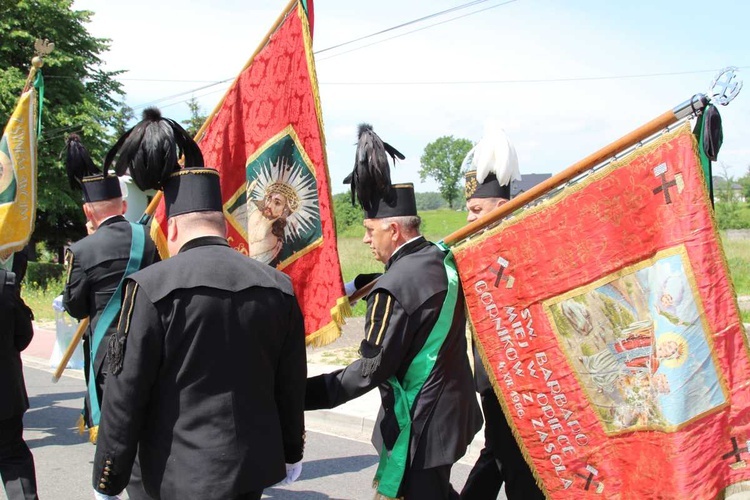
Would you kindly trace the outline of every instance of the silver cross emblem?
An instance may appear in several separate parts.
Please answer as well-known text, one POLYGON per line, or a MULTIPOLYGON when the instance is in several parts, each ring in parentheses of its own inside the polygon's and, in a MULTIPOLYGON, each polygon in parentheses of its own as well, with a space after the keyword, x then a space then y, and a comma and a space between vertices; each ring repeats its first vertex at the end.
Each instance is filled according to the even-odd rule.
POLYGON ((738 67, 731 66, 722 69, 712 82, 708 93, 712 103, 717 104, 726 105, 734 99, 741 90, 743 83, 737 76, 738 67))

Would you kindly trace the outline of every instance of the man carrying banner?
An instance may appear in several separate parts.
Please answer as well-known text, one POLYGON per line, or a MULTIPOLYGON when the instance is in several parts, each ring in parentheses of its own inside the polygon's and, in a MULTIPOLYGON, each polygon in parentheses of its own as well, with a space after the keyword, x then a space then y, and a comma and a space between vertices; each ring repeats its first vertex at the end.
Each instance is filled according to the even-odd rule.
POLYGON ((90 318, 89 330, 84 339, 85 374, 88 388, 81 428, 85 425, 89 430, 91 441, 95 442, 100 410, 100 404, 108 371, 105 361, 109 339, 115 330, 121 302, 121 283, 125 275, 147 266, 158 259, 155 246, 146 233, 144 226, 130 223, 123 217, 128 205, 123 199, 120 182, 117 176, 98 173, 87 152, 76 135, 70 135, 66 147, 66 166, 72 185, 81 186, 84 200, 83 208, 87 221, 88 236, 70 246, 66 252, 65 261, 67 275, 63 296, 63 304, 68 314, 77 319, 90 318))
POLYGON ((93 486, 98 494, 117 495, 127 484, 136 454, 140 457, 144 488, 151 497, 164 499, 260 499, 263 489, 280 481, 293 482, 300 474, 304 440, 304 402, 306 359, 303 319, 287 275, 238 253, 227 244, 218 171, 204 167, 200 149, 177 123, 150 109, 139 124, 122 138, 117 165, 118 173, 128 168, 140 189, 164 189, 170 258, 130 276, 126 282, 123 307, 116 334, 109 347, 110 373, 106 388, 93 471, 93 486), (186 168, 179 169, 177 159, 184 154, 186 168))
MULTIPOLYGON (((67 276, 63 296, 63 306, 71 316, 78 319, 90 318, 89 330, 84 337, 84 373, 88 389, 84 401, 84 410, 78 426, 81 432, 88 427, 90 440, 95 444, 100 416, 100 410, 108 368, 106 358, 108 341, 116 329, 116 320, 119 315, 122 298, 122 282, 126 276, 159 260, 156 248, 143 225, 128 222, 123 216, 127 209, 118 176, 99 173, 77 135, 70 135, 66 145, 66 166, 71 185, 82 189, 84 199, 83 210, 86 216, 89 235, 71 246, 67 251, 65 259, 67 276)), ((138 487, 140 473, 136 467, 129 491, 131 499, 143 498, 143 491, 138 487)))
POLYGON ((0 399, 3 403, 0 407, 0 472, 8 500, 29 500, 38 498, 33 455, 23 439, 23 416, 29 405, 24 380, 20 353, 28 346, 33 337, 32 312, 25 304, 20 294, 20 284, 24 277, 27 265, 26 250, 11 255, 12 264, 10 272, 0 267, 0 322, 3 326, 0 332, 0 399))
MULTIPOLYGON (((544 499, 512 433, 484 366, 476 343, 472 342, 474 358, 474 371, 476 390, 480 395, 484 416, 485 444, 461 492, 461 499, 496 499, 504 482, 506 495, 509 500, 544 499)), ((484 137, 466 157, 464 164, 473 169, 465 173, 465 191, 468 222, 472 222, 511 199, 511 182, 520 178, 516 153, 512 145, 503 132, 490 126, 486 129, 484 137)))
POLYGON ((372 440, 382 457, 375 477, 379 498, 430 499, 458 498, 449 481, 452 464, 463 455, 472 438, 481 426, 481 419, 472 386, 464 328, 463 294, 449 253, 420 236, 413 185, 407 184, 391 185, 387 154, 403 157, 374 133, 369 125, 361 125, 354 172, 351 177, 352 187, 366 212, 364 243, 369 245, 376 259, 385 264, 386 270, 367 297, 365 337, 360 346, 361 358, 341 370, 308 379, 306 410, 336 407, 377 387, 381 390, 382 406, 372 440))

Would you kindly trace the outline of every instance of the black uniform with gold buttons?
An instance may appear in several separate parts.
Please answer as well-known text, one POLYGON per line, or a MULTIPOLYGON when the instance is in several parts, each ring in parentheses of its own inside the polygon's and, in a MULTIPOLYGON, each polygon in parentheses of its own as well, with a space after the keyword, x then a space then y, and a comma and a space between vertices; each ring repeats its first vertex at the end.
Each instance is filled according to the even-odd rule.
MULTIPOLYGON (((286 474, 285 464, 301 461, 304 442, 304 397, 306 374, 306 356, 303 319, 289 277, 230 248, 225 238, 214 235, 211 231, 198 229, 175 255, 133 275, 127 280, 116 336, 109 346, 110 374, 106 385, 93 472, 93 487, 108 496, 120 493, 127 484, 136 454, 139 458, 144 490, 152 497, 166 500, 260 498, 263 489, 280 481, 286 474)), ((168 222, 184 228, 178 216, 197 216, 201 211, 221 220, 222 204, 218 171, 202 167, 202 153, 182 127, 151 109, 122 146, 118 167, 128 167, 140 189, 163 188, 168 222), (179 169, 177 160, 183 152, 186 164, 198 167, 179 169), (161 154, 148 149, 166 144, 161 154), (147 163, 168 158, 174 163, 147 163), (148 139, 153 133, 159 140, 148 139)))

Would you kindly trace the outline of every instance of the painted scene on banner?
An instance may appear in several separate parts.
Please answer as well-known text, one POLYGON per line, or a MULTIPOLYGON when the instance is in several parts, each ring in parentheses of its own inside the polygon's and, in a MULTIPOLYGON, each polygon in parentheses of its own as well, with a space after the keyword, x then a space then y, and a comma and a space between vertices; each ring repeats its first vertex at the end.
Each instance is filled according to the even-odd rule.
POLYGON ((683 250, 680 246, 676 251, 661 252, 661 256, 623 270, 598 282, 546 302, 545 308, 557 337, 589 398, 607 433, 636 430, 674 430, 724 404, 727 400, 713 357, 692 276, 683 250))

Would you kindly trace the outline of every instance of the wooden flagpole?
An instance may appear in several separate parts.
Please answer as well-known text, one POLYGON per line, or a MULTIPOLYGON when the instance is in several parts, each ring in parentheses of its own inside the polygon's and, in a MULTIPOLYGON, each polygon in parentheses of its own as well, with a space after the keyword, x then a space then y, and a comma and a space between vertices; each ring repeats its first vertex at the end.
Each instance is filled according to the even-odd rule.
MULTIPOLYGON (((451 246, 485 229, 518 209, 557 188, 619 153, 643 141, 667 127, 676 123, 692 114, 700 111, 708 105, 710 99, 702 94, 698 94, 671 110, 667 111, 614 142, 595 152, 564 170, 532 188, 528 191, 508 201, 475 221, 448 235, 442 240, 446 245, 451 246)), ((375 281, 357 290, 350 298, 350 303, 354 303, 368 294, 374 285, 375 281)))

